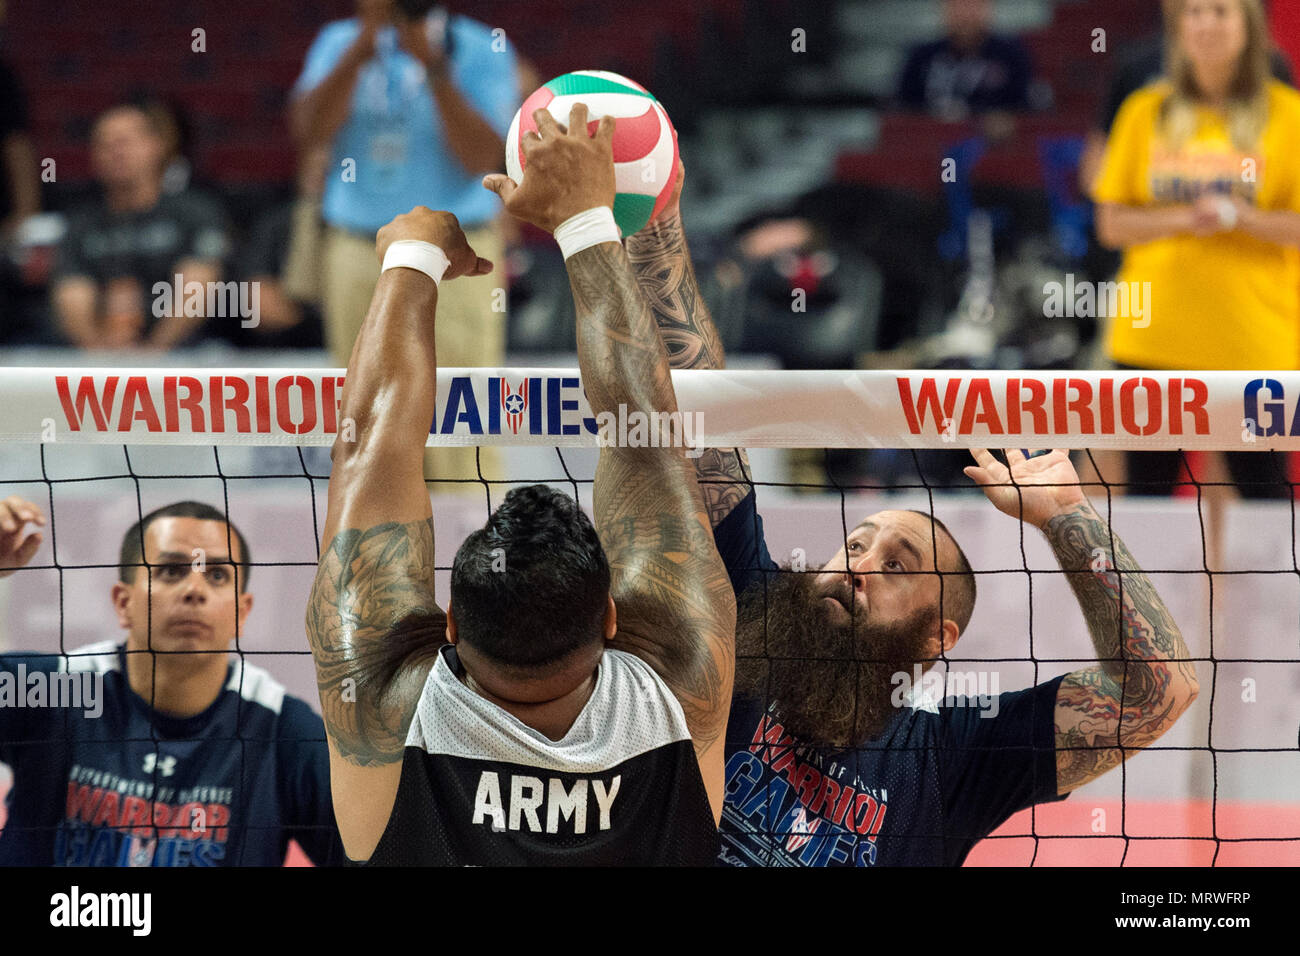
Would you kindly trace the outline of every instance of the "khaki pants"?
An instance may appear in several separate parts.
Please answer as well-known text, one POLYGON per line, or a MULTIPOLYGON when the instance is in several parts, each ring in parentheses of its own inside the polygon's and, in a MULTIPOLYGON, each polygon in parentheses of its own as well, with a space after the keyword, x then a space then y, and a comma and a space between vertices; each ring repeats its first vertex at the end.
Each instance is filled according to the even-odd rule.
MULTIPOLYGON (((459 278, 440 285, 436 339, 437 359, 439 367, 500 367, 504 361, 506 315, 504 311, 504 248, 499 227, 492 225, 465 231, 470 245, 481 257, 491 260, 496 267, 492 274, 471 279, 459 278), (495 299, 503 311, 493 311, 495 299)), ((369 308, 380 271, 373 240, 331 226, 326 230, 324 246, 323 305, 326 345, 340 367, 347 365, 355 339, 369 308)), ((480 468, 484 479, 503 480, 498 448, 428 448, 425 457, 426 481, 478 480, 480 468)), ((441 493, 461 491, 481 495, 482 485, 467 483, 435 485, 431 490, 441 493)))

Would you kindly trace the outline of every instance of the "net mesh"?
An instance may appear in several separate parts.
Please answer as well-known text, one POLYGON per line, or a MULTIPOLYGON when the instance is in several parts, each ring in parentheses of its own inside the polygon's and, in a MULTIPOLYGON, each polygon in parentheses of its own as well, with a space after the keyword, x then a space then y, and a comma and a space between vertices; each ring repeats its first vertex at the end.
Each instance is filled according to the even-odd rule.
MULTIPOLYGON (((940 821, 909 816, 907 802, 924 803, 931 780, 923 769, 893 797, 864 780, 859 790, 845 776, 846 754, 801 748, 796 764, 821 767, 815 786, 808 769, 794 787, 803 813, 776 817, 781 800, 769 775, 750 797, 758 800, 772 859, 826 862, 840 852, 827 832, 818 833, 809 804, 822 806, 829 830, 842 829, 861 847, 893 840, 971 843, 967 864, 1246 865, 1300 863, 1300 747, 1295 689, 1300 688, 1300 565, 1296 548, 1295 490, 1283 455, 1261 451, 1276 475, 1279 502, 1223 503, 1234 482, 1205 477, 1199 460, 1181 454, 1180 500, 1119 497, 1120 484, 1099 475, 1085 488, 1114 533, 1123 536, 1184 631, 1200 682, 1200 699, 1166 736, 1064 802, 956 813, 954 806, 1001 790, 975 778, 970 793, 944 794, 940 821), (908 824, 893 834, 881 825, 885 806, 908 824), (962 828, 1001 816, 988 838, 962 828)), ((118 467, 101 466, 85 475, 54 466, 51 447, 35 451, 36 475, 14 465, 0 475, 3 491, 40 504, 48 517, 47 544, 33 562, 0 586, 8 623, 0 651, 36 650, 74 660, 90 629, 103 641, 118 631, 102 596, 116 579, 121 533, 160 504, 183 499, 206 501, 230 517, 250 541, 252 589, 269 610, 234 632, 233 653, 238 662, 265 668, 294 695, 315 705, 314 679, 300 621, 319 551, 329 459, 319 448, 245 450, 224 448, 186 449, 208 464, 160 473, 140 463, 157 450, 121 447, 118 467)), ((825 453, 823 481, 751 481, 771 552, 784 569, 760 576, 815 573, 865 516, 883 509, 914 508, 946 522, 971 556, 981 598, 966 637, 940 660, 941 667, 989 675, 994 693, 1041 687, 1058 675, 1095 663, 1081 615, 1047 549, 1033 530, 999 517, 979 492, 957 493, 961 480, 939 476, 922 452, 895 452, 889 480, 845 476, 840 455, 825 453)), ((157 733, 144 740, 156 757, 135 774, 153 786, 145 821, 76 803, 82 780, 107 792, 124 785, 112 772, 63 780, 69 815, 114 824, 146 857, 171 835, 198 839, 230 823, 220 806, 245 830, 243 847, 259 838, 247 804, 261 783, 241 776, 228 801, 158 797, 170 771, 157 733)), ((590 504, 592 453, 555 449, 555 466, 529 479, 433 483, 441 596, 455 547, 517 485, 546 481, 590 504)), ((737 734, 734 714, 729 751, 757 753, 770 772, 783 750, 771 720, 737 734)), ((28 740, 19 774, 77 737, 65 711, 62 740, 28 740)), ((237 708, 255 705, 258 696, 244 691, 249 669, 234 671, 237 708)), ((229 739, 241 762, 260 741, 237 734, 229 739)), ((291 835, 309 842, 315 826, 300 822, 291 835)), ((147 651, 154 669, 161 651, 147 651)), ((295 846, 290 861, 306 860, 295 846)), ((274 844, 284 830, 263 837, 274 844)))

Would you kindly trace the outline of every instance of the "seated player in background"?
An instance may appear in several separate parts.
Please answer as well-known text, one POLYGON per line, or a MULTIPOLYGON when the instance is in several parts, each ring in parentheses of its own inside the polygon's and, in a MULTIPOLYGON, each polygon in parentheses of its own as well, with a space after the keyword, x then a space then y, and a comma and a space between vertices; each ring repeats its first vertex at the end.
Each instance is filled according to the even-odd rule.
MULTIPOLYGON (((293 838, 317 865, 342 863, 342 852, 330 804, 327 755, 321 719, 261 668, 228 658, 231 643, 243 630, 254 601, 247 589, 250 557, 243 535, 217 509, 195 502, 183 502, 152 511, 126 533, 120 552, 119 581, 112 589, 112 602, 127 641, 107 641, 57 655, 22 653, 0 655, 0 673, 19 694, 35 674, 94 675, 100 689, 86 707, 15 705, 0 695, 0 760, 13 770, 6 823, 0 835, 0 865, 181 866, 280 865, 293 838)), ((0 502, 0 578, 29 563, 42 542, 38 531, 26 535, 25 526, 46 524, 39 507, 11 496, 0 502)))
MULTIPOLYGON (((329 742, 336 813, 348 858, 377 864, 710 864, 716 859, 722 798, 723 740, 733 669, 734 600, 713 542, 694 472, 680 448, 602 448, 594 486, 595 528, 575 501, 544 486, 519 487, 457 551, 446 612, 435 601, 433 520, 421 466, 436 394, 435 314, 441 280, 490 272, 491 263, 476 257, 452 214, 418 208, 379 231, 377 251, 385 267, 351 359, 341 417, 354 420, 356 441, 335 441, 322 558, 307 617, 329 742)), ((592 138, 581 105, 565 131, 543 109, 536 112, 540 132, 523 138, 528 171, 524 184, 488 177, 510 213, 550 232, 580 213, 608 221, 595 245, 566 251, 578 319, 579 360, 592 410, 673 411, 676 405, 665 353, 609 216, 595 211, 614 204, 613 121, 605 118, 592 138)))
POLYGON ((176 276, 181 275, 181 290, 193 281, 205 285, 220 279, 227 248, 227 228, 223 211, 208 199, 191 191, 168 195, 162 190, 167 153, 166 139, 146 108, 125 104, 106 111, 93 125, 90 156, 103 197, 71 211, 67 232, 59 247, 52 284, 52 301, 59 332, 72 345, 86 349, 133 348, 172 349, 197 336, 206 317, 185 314, 186 295, 175 296, 176 276), (165 283, 172 291, 165 299, 154 296, 157 283, 165 283))
MULTIPOLYGON (((781 572, 768 553, 743 450, 709 450, 695 462, 718 546, 738 597, 736 688, 728 729, 722 862, 737 865, 960 865, 973 845, 1022 808, 1062 798, 1162 736, 1198 694, 1194 669, 1177 626, 1130 554, 1086 499, 1064 451, 1031 459, 1010 451, 1010 470, 982 449, 967 472, 1000 510, 1043 531, 1065 572, 1086 618, 1100 663, 1025 690, 943 705, 899 692, 954 647, 972 616, 976 579, 960 547, 940 521, 918 511, 886 511, 869 517, 846 535, 846 546, 817 573, 781 572), (1106 568, 1093 572, 1097 550, 1108 556, 1106 568)), ((722 345, 695 281, 676 199, 626 246, 675 368, 724 368, 722 345)))
POLYGON ((943 120, 963 120, 973 116, 1015 113, 1031 108, 1032 62, 1026 46, 1016 37, 998 35, 993 32, 993 8, 990 0, 944 0, 945 37, 917 46, 908 55, 899 80, 896 104, 900 109, 928 113, 943 120))

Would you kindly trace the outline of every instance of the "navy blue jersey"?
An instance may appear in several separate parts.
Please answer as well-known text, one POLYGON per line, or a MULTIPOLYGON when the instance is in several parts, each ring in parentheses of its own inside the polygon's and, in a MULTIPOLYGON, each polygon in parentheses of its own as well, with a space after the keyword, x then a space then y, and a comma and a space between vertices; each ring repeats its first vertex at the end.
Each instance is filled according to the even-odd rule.
MULTIPOLYGON (((721 862, 733 865, 796 866, 960 865, 972 847, 1016 812, 1031 805, 1064 799, 1057 794, 1053 715, 1060 677, 1026 690, 996 695, 996 707, 968 706, 968 700, 924 701, 902 708, 880 736, 852 749, 811 748, 786 732, 776 704, 742 696, 733 700, 727 731, 726 799, 721 826, 721 862)), ((778 567, 768 553, 752 492, 715 530, 716 542, 738 595, 778 567)))
POLYGON ((292 837, 316 864, 342 864, 343 853, 333 818, 323 722, 306 703, 291 696, 264 669, 233 660, 225 687, 210 707, 191 718, 170 718, 152 709, 126 682, 124 643, 105 642, 60 655, 10 654, 0 656, 0 761, 10 766, 14 781, 7 798, 7 819, 0 837, 0 865, 185 866, 281 865, 292 837), (99 680, 102 691, 91 709, 88 692, 77 699, 72 678, 99 680))
POLYGON ((910 52, 903 68, 898 91, 899 105, 905 109, 930 111, 945 116, 956 110, 963 114, 977 114, 993 111, 1020 111, 1029 109, 1033 67, 1028 49, 1018 38, 989 35, 974 52, 960 50, 947 38, 917 46, 910 52))

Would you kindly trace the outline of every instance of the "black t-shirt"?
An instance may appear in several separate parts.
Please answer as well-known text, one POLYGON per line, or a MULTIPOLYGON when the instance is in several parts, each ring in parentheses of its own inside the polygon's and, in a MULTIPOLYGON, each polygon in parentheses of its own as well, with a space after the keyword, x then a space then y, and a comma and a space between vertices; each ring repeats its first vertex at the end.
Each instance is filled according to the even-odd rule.
POLYGON ((146 302, 145 315, 149 328, 158 321, 150 307, 157 282, 174 287, 177 264, 188 259, 222 261, 228 254, 228 230, 225 213, 213 200, 192 191, 174 195, 162 195, 157 204, 149 210, 114 213, 101 200, 73 211, 68 218, 68 230, 58 250, 53 280, 82 276, 102 284, 116 278, 134 278, 139 284, 146 302))
POLYGON ((898 93, 898 103, 901 108, 929 112, 942 116, 961 116, 999 110, 1011 111, 1026 110, 1030 105, 1029 91, 1032 75, 1030 55, 1024 45, 1015 38, 989 35, 974 52, 960 51, 947 38, 916 47, 909 56, 901 77, 898 93))
MULTIPOLYGON (((292 238, 293 222, 293 204, 281 203, 261 215, 254 223, 234 260, 234 277, 245 282, 272 280, 279 284, 292 238)), ((265 328, 245 328, 241 322, 226 322, 221 325, 222 336, 234 345, 245 348, 290 349, 316 349, 324 347, 322 322, 319 310, 314 305, 298 302, 302 320, 293 327, 272 331, 265 328)))
MULTIPOLYGON (((1025 690, 999 694, 988 700, 960 697, 903 708, 881 735, 854 748, 827 749, 808 746, 786 732, 777 706, 757 698, 734 698, 727 728, 726 800, 721 825, 723 863, 738 866, 878 866, 961 865, 972 847, 1015 813, 1034 804, 1058 801, 1053 717, 1060 677, 1025 690)), ((738 595, 778 568, 768 553, 752 491, 715 530, 715 539, 738 595)))
MULTIPOLYGON (((0 145, 12 134, 27 131, 29 127, 29 121, 26 98, 16 75, 6 62, 0 61, 0 145)), ((0 188, 0 220, 7 216, 12 210, 11 191, 7 188, 0 188)))
MULTIPOLYGON (((1157 80, 1163 74, 1165 47, 1163 37, 1156 35, 1135 43, 1126 51, 1108 85, 1098 119, 1098 129, 1109 131, 1124 101, 1133 93, 1157 80)), ((1293 74, 1286 56, 1280 51, 1274 50, 1271 57, 1273 76, 1280 81, 1289 84, 1293 83, 1293 74)))

